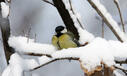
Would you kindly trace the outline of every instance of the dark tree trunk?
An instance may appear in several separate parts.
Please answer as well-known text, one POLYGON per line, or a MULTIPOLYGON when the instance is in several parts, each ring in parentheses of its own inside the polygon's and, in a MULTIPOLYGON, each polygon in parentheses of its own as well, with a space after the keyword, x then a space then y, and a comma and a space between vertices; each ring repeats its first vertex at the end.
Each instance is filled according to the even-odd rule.
POLYGON ((64 4, 62 0, 53 0, 54 4, 58 11, 60 15, 61 16, 64 23, 68 31, 72 32, 77 40, 79 40, 79 35, 77 30, 75 26, 74 27, 74 23, 67 9, 66 9, 64 4))
MULTIPOLYGON (((2 16, 1 9, 1 4, 0 6, 0 24, 2 37, 3 45, 4 49, 7 62, 7 64, 9 60, 12 53, 14 53, 14 48, 13 50, 10 46, 9 48, 8 41, 8 40, 10 36, 10 23, 8 17, 7 18, 3 18, 2 16)), ((4 0, 0 0, 0 2, 4 2, 4 0)))
POLYGON ((0 0, 0 2, 5 2, 5 0, 0 0))

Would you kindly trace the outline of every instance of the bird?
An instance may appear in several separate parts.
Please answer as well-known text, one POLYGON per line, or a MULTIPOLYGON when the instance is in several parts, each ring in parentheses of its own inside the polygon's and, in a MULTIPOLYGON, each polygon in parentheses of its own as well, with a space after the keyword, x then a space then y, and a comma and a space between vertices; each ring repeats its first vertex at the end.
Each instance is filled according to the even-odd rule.
POLYGON ((72 34, 69 30, 68 32, 67 29, 63 26, 57 26, 55 29, 56 34, 54 36, 53 34, 52 40, 52 44, 59 50, 71 48, 75 48, 80 46, 79 42, 77 42, 79 41, 75 39, 73 33, 72 34))

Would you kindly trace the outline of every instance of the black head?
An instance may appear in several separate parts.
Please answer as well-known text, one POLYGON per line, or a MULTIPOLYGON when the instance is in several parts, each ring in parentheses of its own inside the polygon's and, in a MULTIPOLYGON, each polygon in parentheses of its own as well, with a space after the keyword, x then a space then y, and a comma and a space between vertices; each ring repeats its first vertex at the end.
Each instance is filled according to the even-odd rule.
POLYGON ((57 26, 55 30, 57 38, 58 37, 62 35, 67 32, 66 28, 63 26, 57 26))
POLYGON ((57 26, 55 30, 55 31, 57 34, 62 32, 65 28, 64 26, 57 26))

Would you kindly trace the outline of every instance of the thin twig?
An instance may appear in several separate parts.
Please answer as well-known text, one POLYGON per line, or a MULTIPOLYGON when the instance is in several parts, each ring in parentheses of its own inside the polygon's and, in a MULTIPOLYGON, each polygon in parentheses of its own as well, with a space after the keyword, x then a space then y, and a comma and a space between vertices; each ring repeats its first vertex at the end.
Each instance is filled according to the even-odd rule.
MULTIPOLYGON (((125 27, 127 25, 127 21, 124 21, 125 27)), ((123 23, 119 22, 117 23, 120 25, 123 23)))
POLYGON ((122 24, 123 32, 125 32, 125 28, 124 25, 125 27, 124 23, 121 11, 119 4, 117 0, 114 0, 114 2, 116 5, 119 12, 120 18, 122 24))
POLYGON ((54 6, 55 8, 55 5, 47 0, 41 0, 43 1, 54 6))
POLYGON ((24 53, 24 55, 28 55, 35 56, 46 56, 52 58, 52 56, 48 54, 44 54, 34 53, 24 53))
MULTIPOLYGON (((69 0, 70 8, 73 14, 76 15, 73 9, 73 7, 71 1, 72 0, 69 0)), ((83 26, 78 18, 76 18, 81 28, 84 29, 83 26)))
POLYGON ((22 32, 23 36, 25 36, 26 38, 25 31, 23 29, 22 32))
POLYGON ((22 74, 24 75, 22 76, 25 76, 25 71, 24 70, 22 74))
POLYGON ((27 42, 28 44, 29 42, 30 35, 31 29, 31 25, 28 31, 28 34, 27 39, 28 37, 27 42))
POLYGON ((104 38, 104 21, 102 19, 102 38, 104 38))
POLYGON ((127 70, 124 69, 120 67, 116 66, 114 66, 115 68, 120 70, 123 71, 127 76, 127 70))
POLYGON ((37 34, 35 32, 35 39, 34 39, 36 43, 37 38, 37 34))
POLYGON ((39 68, 49 64, 58 60, 79 60, 79 58, 74 58, 70 57, 68 58, 60 58, 52 59, 52 60, 41 65, 37 67, 30 70, 31 71, 33 71, 39 68))

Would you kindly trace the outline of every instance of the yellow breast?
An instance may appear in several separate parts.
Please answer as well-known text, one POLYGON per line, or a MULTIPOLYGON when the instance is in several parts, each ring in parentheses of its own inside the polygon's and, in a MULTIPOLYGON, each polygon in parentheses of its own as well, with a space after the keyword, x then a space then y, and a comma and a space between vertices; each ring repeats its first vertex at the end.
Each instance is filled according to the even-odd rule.
POLYGON ((73 42, 71 37, 67 34, 64 34, 60 36, 58 40, 59 41, 59 45, 61 49, 64 49, 77 47, 77 44, 73 42))

